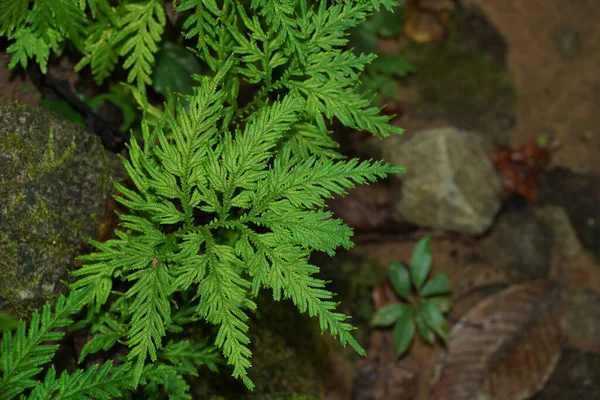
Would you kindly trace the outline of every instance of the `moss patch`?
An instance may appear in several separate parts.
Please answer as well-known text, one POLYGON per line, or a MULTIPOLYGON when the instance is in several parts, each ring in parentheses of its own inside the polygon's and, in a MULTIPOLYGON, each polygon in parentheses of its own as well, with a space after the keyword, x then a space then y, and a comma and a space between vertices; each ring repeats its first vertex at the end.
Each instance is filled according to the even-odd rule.
MULTIPOLYGON (((468 20, 473 17, 472 11, 456 12, 449 23, 450 38, 442 43, 419 44, 406 42, 400 46, 399 53, 415 66, 416 72, 403 81, 404 88, 415 87, 419 94, 419 102, 410 105, 411 113, 424 117, 440 117, 461 128, 485 131, 492 129, 503 130, 514 120, 516 95, 506 66, 497 60, 477 43, 476 33, 467 33, 465 26, 468 20)), ((494 132, 492 139, 496 142, 507 141, 502 132, 494 132)))

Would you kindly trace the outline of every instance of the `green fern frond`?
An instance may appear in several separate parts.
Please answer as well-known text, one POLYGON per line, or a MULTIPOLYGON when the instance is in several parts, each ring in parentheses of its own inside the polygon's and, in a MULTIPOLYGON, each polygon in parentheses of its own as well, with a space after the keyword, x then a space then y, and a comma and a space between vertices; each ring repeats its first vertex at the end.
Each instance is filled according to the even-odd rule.
POLYGON ((85 31, 86 19, 82 9, 77 4, 75 0, 54 0, 49 1, 52 5, 54 20, 56 25, 63 35, 64 36, 69 38, 76 48, 81 49, 82 47, 81 37, 85 31))
POLYGON ((91 67, 92 73, 98 85, 102 84, 106 78, 108 78, 114 69, 118 59, 117 47, 113 44, 116 30, 111 23, 106 18, 88 27, 88 37, 84 43, 84 57, 75 65, 74 70, 79 71, 89 64, 91 67))
POLYGON ((144 370, 143 379, 141 383, 144 385, 143 392, 143 398, 150 400, 160 400, 166 397, 171 400, 193 400, 189 393, 189 385, 181 374, 173 366, 160 363, 155 363, 153 366, 147 366, 144 370))
POLYGON ((209 322, 219 326, 215 344, 221 348, 229 364, 233 365, 233 377, 241 378, 248 388, 252 389, 255 385, 247 376, 247 370, 251 365, 249 360, 251 353, 248 347, 250 340, 247 335, 248 327, 247 322, 248 317, 243 308, 255 309, 255 303, 248 298, 248 290, 250 286, 250 282, 241 276, 242 270, 240 262, 235 256, 232 248, 228 246, 218 245, 210 238, 210 233, 207 233, 207 251, 209 259, 207 275, 200 282, 197 293, 201 300, 197 308, 197 313, 209 322))
POLYGON ((341 154, 334 150, 339 147, 339 144, 331 138, 329 132, 323 132, 317 127, 311 124, 304 122, 293 124, 292 128, 288 132, 284 133, 283 137, 279 144, 280 149, 278 152, 283 155, 286 154, 297 156, 301 159, 305 159, 313 155, 326 158, 337 159, 342 158, 341 154))
POLYGON ((127 330, 127 326, 116 319, 112 315, 108 314, 100 317, 98 323, 94 324, 89 331, 94 335, 83 347, 79 356, 78 362, 81 363, 87 355, 96 353, 100 351, 107 351, 113 347, 120 340, 125 337, 127 330))
POLYGON ((86 8, 90 8, 89 9, 93 18, 96 18, 98 12, 101 10, 105 12, 111 9, 108 0, 79 0, 79 6, 81 10, 85 12, 86 8))
POLYGON ((307 16, 303 25, 303 29, 307 31, 310 38, 307 47, 307 52, 311 54, 323 51, 327 52, 331 50, 346 45, 348 40, 346 31, 355 27, 365 20, 368 15, 375 9, 379 2, 361 1, 343 1, 327 7, 325 2, 321 0, 319 8, 309 10, 307 16))
POLYGON ((161 359, 168 362, 174 366, 180 374, 198 376, 198 368, 205 366, 212 372, 218 372, 218 365, 223 363, 223 360, 218 352, 218 349, 214 346, 209 346, 206 340, 198 343, 193 343, 188 340, 175 341, 169 341, 160 354, 161 359))
POLYGON ((25 22, 31 0, 5 0, 0 3, 0 36, 13 37, 14 34, 25 22))
POLYGON ((36 382, 33 378, 42 370, 42 366, 51 360, 58 348, 58 344, 42 344, 46 342, 58 342, 65 334, 59 328, 68 327, 72 322, 69 317, 79 311, 83 305, 85 299, 89 294, 84 291, 71 292, 68 298, 60 295, 54 306, 54 313, 50 304, 44 306, 41 313, 35 312, 28 325, 24 321, 20 321, 14 335, 10 331, 3 334, 0 349, 0 370, 3 374, 0 378, 0 399, 12 399, 27 389, 36 386, 36 382))
MULTIPOLYGON (((123 230, 116 231, 117 239, 101 243, 90 241, 99 251, 81 258, 88 263, 72 274, 77 278, 71 289, 89 289, 86 300, 95 311, 108 301, 114 278, 132 283, 125 295, 131 313, 103 326, 106 339, 114 343, 126 325, 134 385, 146 381, 149 360, 156 366, 158 359, 174 362, 172 380, 178 394, 185 387, 179 373, 191 373, 205 355, 186 344, 161 346, 168 327, 178 328, 170 307, 176 293, 194 294, 195 315, 219 327, 215 343, 233 369, 233 374, 250 388, 254 387, 247 375, 251 356, 248 333, 248 311, 257 308, 252 298, 262 289, 272 290, 274 300, 290 298, 299 310, 319 319, 321 327, 363 355, 364 351, 352 336, 347 317, 337 311, 333 295, 316 275, 320 269, 307 261, 313 250, 333 255, 338 247, 351 248, 352 230, 325 210, 325 198, 344 194, 356 184, 368 183, 403 170, 382 162, 343 160, 335 151, 336 143, 328 136, 326 119, 337 118, 345 125, 384 136, 398 129, 389 126, 389 117, 379 116, 379 110, 354 91, 361 73, 374 56, 353 54, 336 48, 345 43, 344 31, 361 21, 380 4, 375 1, 344 2, 328 8, 325 0, 309 7, 306 1, 279 0, 271 2, 254 0, 250 6, 263 12, 250 18, 243 2, 184 0, 177 10, 192 12, 184 26, 193 35, 202 33, 198 46, 199 54, 213 68, 214 76, 201 77, 187 108, 178 107, 175 115, 166 115, 151 130, 146 120, 142 125, 142 143, 132 138, 124 165, 135 187, 131 189, 116 185, 121 194, 116 199, 131 210, 131 215, 120 215, 123 230), (262 85, 254 99, 242 110, 235 108, 239 76, 262 85), (198 353, 198 358, 183 358, 183 352, 198 353), (275 91, 281 95, 276 102, 268 98, 275 91)), ((123 44, 119 54, 128 56, 124 68, 131 68, 130 81, 136 81, 138 94, 148 83, 155 49, 164 25, 164 10, 157 10, 158 0, 143 4, 127 4, 119 25, 124 29, 106 43, 123 44)), ((88 353, 100 347, 92 340, 88 353)))
POLYGON ((276 33, 275 37, 283 46, 284 51, 288 56, 291 52, 295 52, 299 59, 304 62, 306 54, 304 52, 305 49, 304 42, 308 36, 305 32, 301 31, 296 16, 296 9, 299 2, 296 0, 252 0, 251 7, 254 12, 260 11, 266 23, 269 26, 269 30, 276 33))
POLYGON ((47 64, 51 51, 55 51, 59 49, 60 43, 62 39, 59 33, 49 28, 45 33, 45 37, 38 35, 36 31, 24 28, 17 31, 14 36, 15 41, 7 47, 7 53, 14 53, 9 63, 9 68, 13 70, 19 63, 23 68, 27 68, 29 58, 35 58, 43 74, 47 72, 47 64))
POLYGON ((157 361, 157 352, 162 346, 161 341, 166 332, 165 328, 170 322, 171 315, 168 290, 171 286, 171 277, 164 263, 159 262, 157 265, 151 264, 145 268, 135 272, 127 277, 128 280, 136 280, 136 282, 126 294, 128 298, 134 297, 131 306, 133 311, 128 334, 130 351, 128 357, 135 360, 133 379, 133 386, 137 385, 141 377, 144 366, 148 357, 153 361, 157 361))
POLYGON ((184 12, 194 10, 191 14, 185 21, 182 27, 187 38, 197 37, 197 43, 196 47, 203 59, 214 72, 218 71, 219 67, 226 61, 230 54, 230 49, 233 41, 230 30, 236 31, 236 26, 235 1, 225 0, 219 6, 215 0, 206 1, 196 0, 183 0, 176 8, 176 12, 184 12))
POLYGON ((112 280, 115 273, 124 269, 131 270, 142 269, 151 264, 157 247, 161 243, 161 239, 156 239, 153 233, 166 240, 166 236, 156 229, 148 231, 148 236, 137 236, 133 237, 124 232, 118 230, 114 232, 119 238, 102 243, 91 240, 90 243, 96 246, 101 251, 80 256, 79 259, 93 262, 84 265, 83 267, 72 272, 72 276, 82 277, 70 285, 70 290, 77 290, 83 288, 89 288, 87 302, 98 312, 103 304, 105 304, 112 289, 112 280))
POLYGON ((300 311, 318 317, 322 328, 337 336, 342 344, 349 344, 362 354, 363 350, 350 334, 353 327, 345 321, 346 316, 336 312, 331 293, 325 289, 325 282, 312 276, 319 270, 306 262, 311 251, 322 251, 332 255, 337 247, 351 248, 352 230, 323 210, 325 198, 344 193, 356 183, 365 183, 402 170, 382 162, 334 161, 328 158, 292 156, 290 151, 277 151, 285 134, 295 127, 307 107, 300 97, 289 95, 250 115, 243 128, 231 133, 218 124, 225 97, 221 84, 228 72, 225 68, 212 78, 204 77, 187 111, 180 109, 177 117, 169 120, 171 139, 167 138, 160 125, 152 132, 144 124, 143 135, 146 145, 143 149, 132 139, 129 158, 125 166, 136 187, 134 191, 117 185, 123 196, 117 199, 138 214, 121 218, 129 233, 116 231, 119 239, 96 245, 100 251, 84 258, 92 262, 74 273, 83 279, 73 287, 93 287, 97 301, 107 293, 97 293, 97 281, 117 271, 127 280, 137 281, 127 294, 132 300, 133 317, 129 324, 130 357, 137 360, 134 370, 134 382, 138 383, 147 359, 155 360, 170 319, 169 294, 194 288, 198 302, 196 310, 198 316, 219 327, 215 343, 221 349, 228 363, 233 366, 233 376, 240 378, 251 389, 253 384, 247 376, 250 360, 247 311, 257 307, 251 299, 263 287, 271 289, 275 299, 291 298, 300 311), (210 215, 210 222, 200 224, 195 217, 200 212, 210 215), (174 227, 171 234, 160 233, 163 225, 174 227), (230 232, 233 241, 223 241, 224 232, 230 232))
POLYGON ((81 48, 81 36, 85 29, 86 21, 83 11, 79 8, 75 0, 34 0, 31 9, 30 5, 31 1, 17 0, 8 0, 0 3, 0 33, 10 39, 15 41, 7 47, 7 53, 14 53, 9 64, 9 68, 14 68, 19 64, 26 69, 28 60, 34 57, 44 74, 47 70, 47 64, 51 51, 58 51, 63 41, 68 38, 77 48, 81 48))
POLYGON ((127 56, 123 65, 124 69, 130 69, 127 80, 128 84, 135 82, 137 88, 141 93, 145 93, 147 85, 151 84, 152 67, 155 61, 154 54, 158 51, 158 47, 166 22, 166 17, 163 3, 158 0, 151 0, 144 3, 135 3, 125 4, 124 8, 125 12, 118 20, 119 30, 114 39, 114 44, 120 45, 119 56, 127 56))
POLYGON ((77 370, 71 374, 65 371, 57 378, 54 366, 51 366, 47 373, 43 382, 37 385, 27 398, 29 400, 71 400, 90 399, 107 400, 121 397, 125 391, 129 389, 131 381, 130 364, 126 363, 117 367, 113 366, 111 360, 100 366, 96 364, 86 370, 77 370))
POLYGON ((292 81, 287 84, 293 93, 307 100, 306 111, 322 130, 326 131, 326 123, 325 118, 330 119, 334 117, 346 126, 363 131, 367 131, 381 138, 386 138, 390 133, 399 134, 404 130, 389 124, 390 116, 380 115, 380 109, 371 105, 371 102, 358 93, 352 88, 341 88, 337 81, 318 78, 310 78, 301 82, 292 81))

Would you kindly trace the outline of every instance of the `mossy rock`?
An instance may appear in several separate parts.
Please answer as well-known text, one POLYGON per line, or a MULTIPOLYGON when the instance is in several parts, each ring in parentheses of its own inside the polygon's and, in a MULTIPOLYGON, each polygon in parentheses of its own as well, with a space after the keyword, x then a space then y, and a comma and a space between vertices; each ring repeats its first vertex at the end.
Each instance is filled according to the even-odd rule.
POLYGON ((18 318, 28 318, 32 311, 66 290, 62 281, 66 279, 75 257, 83 252, 87 237, 95 237, 97 225, 104 212, 104 204, 112 189, 112 179, 122 179, 126 174, 117 156, 104 150, 99 138, 54 114, 32 106, 0 102, 0 197, 2 201, 0 208, 0 304, 0 311, 7 312, 18 318))

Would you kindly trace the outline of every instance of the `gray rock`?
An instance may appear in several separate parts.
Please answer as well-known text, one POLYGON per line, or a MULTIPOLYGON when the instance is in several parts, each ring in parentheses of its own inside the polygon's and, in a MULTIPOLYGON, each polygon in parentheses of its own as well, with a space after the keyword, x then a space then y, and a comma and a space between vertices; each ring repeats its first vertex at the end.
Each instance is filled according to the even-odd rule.
POLYGON ((583 247, 591 251, 596 255, 600 255, 600 176, 596 175, 576 173, 564 168, 556 168, 542 175, 540 181, 540 203, 547 205, 553 205, 563 207, 568 215, 571 222, 583 247))
POLYGON ((568 215, 562 207, 554 206, 543 206, 535 209, 534 211, 537 218, 545 227, 547 231, 551 233, 554 245, 560 251, 560 255, 566 259, 572 259, 576 257, 584 250, 571 223, 568 215))
POLYGON ((125 171, 116 155, 106 153, 97 137, 52 113, 30 106, 0 102, 0 311, 6 311, 19 318, 27 318, 33 310, 65 290, 64 280, 76 256, 82 253, 87 237, 95 237, 98 222, 103 214, 105 201, 112 189, 111 178, 120 179, 125 176, 125 171))
POLYGON ((570 288, 564 293, 565 303, 565 309, 561 321, 564 339, 569 347, 595 352, 600 355, 600 293, 588 289, 580 288, 570 288))
POLYGON ((525 207, 508 211, 500 216, 490 235, 489 241, 486 246, 487 260, 495 265, 515 268, 522 276, 532 279, 547 278, 550 266, 553 242, 553 235, 530 208, 525 207))
POLYGON ((393 164, 405 166, 408 172, 393 179, 396 196, 392 200, 397 210, 409 221, 418 225, 473 234, 480 234, 486 231, 491 224, 501 205, 500 198, 502 183, 489 158, 486 147, 479 135, 449 127, 444 127, 417 132, 402 139, 386 142, 383 151, 383 157, 393 164))

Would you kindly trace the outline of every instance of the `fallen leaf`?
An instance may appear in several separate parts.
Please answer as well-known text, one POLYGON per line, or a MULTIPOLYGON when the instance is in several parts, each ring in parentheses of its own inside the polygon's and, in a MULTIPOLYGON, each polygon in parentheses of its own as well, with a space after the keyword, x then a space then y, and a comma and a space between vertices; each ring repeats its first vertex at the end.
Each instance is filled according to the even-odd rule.
POLYGON ((373 301, 377 310, 389 304, 394 303, 398 303, 400 300, 399 296, 396 293, 389 279, 385 279, 377 284, 374 288, 372 293, 373 301))
POLYGON ((440 360, 441 374, 434 387, 434 392, 438 400, 487 400, 496 399, 509 400, 528 399, 542 388, 559 360, 561 348, 561 339, 559 323, 559 312, 561 285, 546 281, 536 281, 512 286, 484 300, 465 315, 450 331, 447 354, 440 360))

